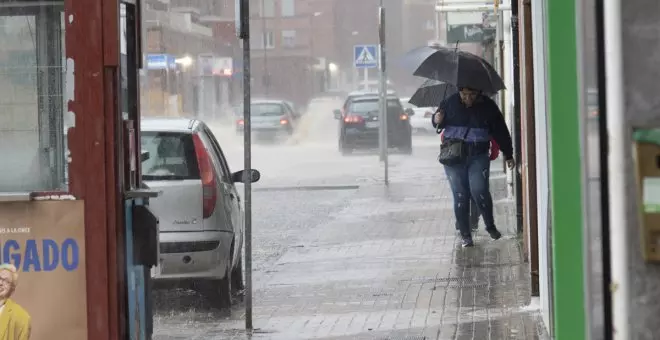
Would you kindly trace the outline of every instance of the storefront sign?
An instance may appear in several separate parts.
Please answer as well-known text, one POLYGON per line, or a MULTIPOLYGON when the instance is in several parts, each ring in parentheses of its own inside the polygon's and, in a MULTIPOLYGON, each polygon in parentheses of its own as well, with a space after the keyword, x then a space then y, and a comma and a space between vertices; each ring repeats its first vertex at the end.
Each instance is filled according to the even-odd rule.
POLYGON ((171 70, 176 68, 176 61, 175 57, 167 54, 147 54, 146 57, 146 68, 149 70, 164 70, 169 69, 171 70))
POLYGON ((473 25, 451 25, 448 27, 447 38, 448 43, 453 43, 457 42, 461 43, 476 42, 481 42, 485 40, 493 39, 495 36, 495 29, 489 28, 485 28, 480 24, 475 24, 473 25))
POLYGON ((30 340, 87 340, 86 283, 84 228, 84 203, 80 201, 35 201, 25 202, 0 203, 0 263, 0 300, 6 300, 0 315, 0 339, 27 339, 24 333, 31 329, 30 340))

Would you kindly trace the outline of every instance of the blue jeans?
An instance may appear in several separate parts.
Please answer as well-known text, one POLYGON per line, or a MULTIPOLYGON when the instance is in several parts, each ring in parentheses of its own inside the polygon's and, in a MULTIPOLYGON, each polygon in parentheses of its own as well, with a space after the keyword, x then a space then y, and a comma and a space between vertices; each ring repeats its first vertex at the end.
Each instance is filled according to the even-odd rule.
POLYGON ((474 200, 484 221, 487 230, 496 229, 493 214, 493 203, 489 188, 490 162, 488 153, 468 156, 464 163, 453 166, 444 166, 446 174, 450 184, 454 199, 454 212, 459 231, 463 237, 471 237, 470 220, 470 212, 471 198, 474 200))

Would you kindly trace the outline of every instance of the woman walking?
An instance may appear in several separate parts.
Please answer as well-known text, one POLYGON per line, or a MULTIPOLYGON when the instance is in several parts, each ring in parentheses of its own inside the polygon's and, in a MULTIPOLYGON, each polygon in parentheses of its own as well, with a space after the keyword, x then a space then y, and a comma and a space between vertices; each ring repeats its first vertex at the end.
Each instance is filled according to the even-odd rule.
MULTIPOLYGON (((469 220, 471 231, 474 232, 478 230, 479 215, 479 211, 476 203, 474 199, 470 196, 470 201, 469 220)), ((489 158, 492 161, 498 158, 500 153, 500 148, 496 141, 491 137, 490 141, 490 145, 489 158)), ((440 133, 440 138, 442 143, 444 140, 444 129, 440 133)), ((460 231, 458 224, 456 222, 456 230, 460 231)))
POLYGON ((502 236, 495 224, 493 213, 493 203, 489 188, 490 161, 489 154, 491 136, 497 142, 508 166, 511 170, 515 166, 511 136, 502 114, 495 102, 478 91, 467 88, 460 88, 458 93, 451 96, 442 102, 436 112, 432 117, 432 124, 438 130, 442 129, 444 136, 443 146, 450 143, 454 145, 461 144, 454 150, 460 150, 458 161, 444 162, 444 166, 454 198, 454 211, 459 230, 461 234, 463 247, 470 247, 474 245, 469 221, 470 209, 470 198, 474 199, 483 218, 487 231, 493 239, 497 240, 502 236))

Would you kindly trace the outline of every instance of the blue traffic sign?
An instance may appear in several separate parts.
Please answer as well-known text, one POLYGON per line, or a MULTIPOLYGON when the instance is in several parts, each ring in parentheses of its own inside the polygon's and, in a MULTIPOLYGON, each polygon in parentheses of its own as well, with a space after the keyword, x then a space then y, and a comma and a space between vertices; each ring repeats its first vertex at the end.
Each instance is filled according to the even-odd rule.
POLYGON ((149 70, 154 70, 175 69, 176 67, 176 60, 174 56, 166 54, 148 54, 146 57, 146 68, 149 70))
POLYGON ((354 66, 357 68, 378 68, 378 52, 377 45, 355 45, 354 48, 354 66))

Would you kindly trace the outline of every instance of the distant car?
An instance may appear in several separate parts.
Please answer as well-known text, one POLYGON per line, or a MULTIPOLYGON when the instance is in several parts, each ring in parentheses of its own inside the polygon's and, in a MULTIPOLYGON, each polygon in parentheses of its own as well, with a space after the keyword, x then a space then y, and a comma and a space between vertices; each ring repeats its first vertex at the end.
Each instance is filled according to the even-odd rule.
MULTIPOLYGON (((380 107, 378 93, 364 93, 360 95, 349 96, 346 101, 342 110, 335 110, 335 118, 339 120, 339 136, 338 147, 342 154, 349 154, 355 149, 375 147, 379 146, 379 134, 380 126, 379 115, 380 107)), ((409 117, 415 112, 405 112, 398 97, 391 93, 387 98, 387 117, 388 147, 397 147, 402 153, 412 154, 412 131, 409 117)))
POLYGON ((244 224, 241 200, 234 183, 242 181, 247 174, 253 182, 259 181, 260 173, 256 170, 231 172, 220 145, 207 125, 199 120, 180 118, 148 118, 141 121, 141 146, 144 154, 149 153, 142 162, 142 178, 147 187, 161 192, 158 197, 150 199, 150 208, 159 219, 160 263, 152 273, 156 286, 175 287, 183 286, 198 290, 205 295, 213 307, 224 308, 231 306, 231 294, 243 288, 243 270, 241 251, 244 239, 244 224))
MULTIPOLYGON (((299 115, 294 112, 290 102, 283 100, 254 100, 251 105, 251 130, 256 134, 276 136, 281 135, 292 135, 298 122, 299 115)), ((237 132, 242 134, 244 122, 242 117, 237 120, 237 132)), ((241 107, 238 109, 242 112, 243 108, 241 107)))
POLYGON ((431 124, 431 117, 435 111, 435 108, 429 107, 421 107, 421 108, 409 103, 410 98, 401 98, 402 104, 405 110, 412 110, 414 113, 410 120, 410 123, 412 127, 414 132, 430 133, 435 131, 431 124))

